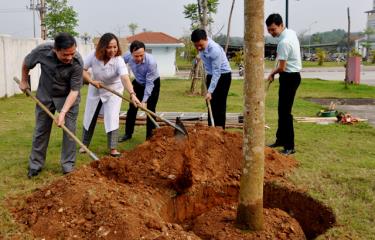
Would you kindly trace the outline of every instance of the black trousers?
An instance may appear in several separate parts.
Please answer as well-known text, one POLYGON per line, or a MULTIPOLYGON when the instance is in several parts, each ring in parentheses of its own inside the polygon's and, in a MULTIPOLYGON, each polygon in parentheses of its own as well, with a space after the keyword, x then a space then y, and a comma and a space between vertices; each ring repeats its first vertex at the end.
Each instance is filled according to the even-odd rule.
POLYGON ((285 149, 294 149, 294 133, 293 120, 292 109, 296 92, 299 86, 301 81, 301 77, 299 72, 292 73, 284 72, 280 73, 279 82, 280 83, 279 90, 278 113, 278 127, 276 135, 276 142, 281 145, 283 145, 285 149))
MULTIPOLYGON (((211 104, 212 112, 214 120, 215 126, 221 126, 224 130, 225 128, 226 114, 227 98, 232 79, 231 76, 231 72, 227 73, 225 73, 221 74, 216 87, 213 93, 212 94, 212 98, 210 102, 211 104)), ((209 86, 211 82, 212 76, 213 75, 207 75, 207 86, 209 86)), ((208 125, 211 126, 211 120, 209 114, 208 115, 208 125)))
MULTIPOLYGON (((127 112, 127 114, 125 126, 125 134, 130 135, 130 136, 133 134, 138 108, 134 107, 133 103, 129 103, 129 108, 127 112)), ((158 101, 160 89, 160 78, 157 78, 154 82, 154 87, 150 96, 147 101, 147 108, 152 111, 155 112, 157 103, 158 101)), ((144 86, 140 84, 135 80, 133 80, 132 84, 137 97, 140 101, 142 101, 144 94, 145 86, 144 86)), ((152 131, 155 127, 151 120, 147 117, 146 130, 146 138, 148 138, 152 136, 152 131)))

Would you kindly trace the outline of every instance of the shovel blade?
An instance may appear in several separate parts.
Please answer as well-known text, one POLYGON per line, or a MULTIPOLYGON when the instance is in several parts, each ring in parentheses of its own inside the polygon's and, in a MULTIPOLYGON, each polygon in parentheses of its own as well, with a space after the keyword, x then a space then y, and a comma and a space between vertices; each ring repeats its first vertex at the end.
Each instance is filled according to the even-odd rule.
POLYGON ((176 127, 174 133, 175 137, 179 138, 183 138, 188 135, 188 133, 180 118, 181 117, 176 117, 176 127))

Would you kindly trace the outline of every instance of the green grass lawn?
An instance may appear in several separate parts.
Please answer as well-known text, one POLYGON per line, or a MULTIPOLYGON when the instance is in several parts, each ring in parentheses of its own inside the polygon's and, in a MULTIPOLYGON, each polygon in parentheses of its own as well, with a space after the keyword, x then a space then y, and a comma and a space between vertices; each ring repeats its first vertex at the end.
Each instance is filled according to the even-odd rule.
MULTIPOLYGON (((373 223, 375 219, 375 129, 365 123, 350 126, 344 125, 318 125, 307 123, 295 123, 296 145, 297 152, 295 156, 301 164, 291 176, 291 180, 298 186, 307 190, 310 194, 333 208, 338 220, 338 226, 319 239, 375 239, 375 228, 373 223)), ((6 198, 21 194, 27 194, 33 190, 54 180, 62 177, 59 160, 61 141, 61 129, 55 128, 52 133, 45 168, 39 176, 29 181, 26 176, 34 122, 34 102, 22 94, 8 99, 0 99, 0 155, 0 201, 3 202, 6 198)), ((322 107, 302 99, 306 97, 335 97, 358 98, 375 98, 375 88, 367 86, 351 86, 345 90, 343 83, 334 81, 324 81, 304 79, 297 93, 293 112, 295 116, 314 116, 322 107)), ((158 111, 205 111, 204 99, 198 96, 188 96, 184 93, 189 89, 190 83, 184 80, 162 80, 158 111)), ((272 128, 266 131, 267 142, 273 142, 277 124, 277 91, 278 85, 276 80, 267 93, 266 110, 266 122, 272 128)), ((228 99, 228 112, 241 112, 243 107, 243 81, 235 80, 232 84, 228 99)), ((21 231, 11 218, 7 209, 0 205, 0 237, 8 238, 21 231)), ((102 124, 98 124, 90 149, 100 156, 107 154, 105 132, 102 124)), ((145 140, 145 127, 137 127, 131 141, 119 144, 119 149, 130 149, 145 140)), ((81 136, 83 112, 87 87, 83 87, 77 135, 81 136)), ((89 163, 91 159, 85 155, 78 155, 77 166, 89 163)), ((26 235, 21 233, 21 239, 32 239, 26 235)), ((127 110, 127 104, 123 102, 123 110, 127 110)), ((121 134, 125 127, 121 126, 121 134)))

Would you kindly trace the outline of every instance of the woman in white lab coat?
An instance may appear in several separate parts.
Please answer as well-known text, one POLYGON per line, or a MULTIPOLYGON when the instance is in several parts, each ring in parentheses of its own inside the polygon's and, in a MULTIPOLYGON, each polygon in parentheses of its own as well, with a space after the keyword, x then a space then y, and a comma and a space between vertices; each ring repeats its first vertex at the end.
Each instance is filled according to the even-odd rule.
MULTIPOLYGON (((83 123, 83 143, 88 147, 90 143, 95 129, 97 118, 102 109, 104 117, 104 124, 107 135, 107 141, 111 156, 117 157, 121 155, 116 148, 118 140, 119 116, 122 100, 121 98, 100 87, 102 84, 122 94, 125 87, 130 94, 130 98, 135 105, 141 104, 134 92, 133 87, 130 81, 127 68, 123 59, 118 39, 113 33, 106 33, 101 37, 95 50, 86 57, 84 61, 84 70, 83 75, 84 81, 89 83, 87 98, 83 123), (91 68, 92 78, 88 71, 91 68)), ((81 148, 80 153, 85 152, 81 148)))

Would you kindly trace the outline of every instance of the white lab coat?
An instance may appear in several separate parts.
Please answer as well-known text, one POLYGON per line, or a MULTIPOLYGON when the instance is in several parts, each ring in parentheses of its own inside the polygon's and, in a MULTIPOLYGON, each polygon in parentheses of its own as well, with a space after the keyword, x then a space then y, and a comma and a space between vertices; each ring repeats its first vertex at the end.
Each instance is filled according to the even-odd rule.
MULTIPOLYGON (((104 89, 98 89, 91 85, 89 85, 85 110, 83 124, 85 129, 88 130, 99 102, 100 99, 103 103, 101 111, 104 116, 104 124, 106 133, 119 129, 119 116, 122 100, 121 98, 104 89)), ((124 89, 121 79, 121 76, 128 75, 128 71, 122 56, 115 57, 109 60, 105 66, 103 61, 99 61, 95 56, 95 51, 87 56, 84 62, 84 69, 91 69, 93 80, 98 80, 108 87, 122 94, 124 89)))

